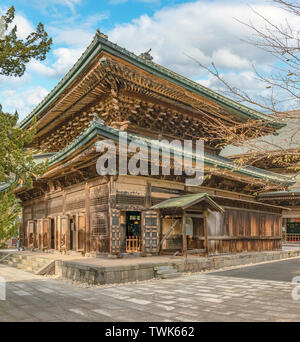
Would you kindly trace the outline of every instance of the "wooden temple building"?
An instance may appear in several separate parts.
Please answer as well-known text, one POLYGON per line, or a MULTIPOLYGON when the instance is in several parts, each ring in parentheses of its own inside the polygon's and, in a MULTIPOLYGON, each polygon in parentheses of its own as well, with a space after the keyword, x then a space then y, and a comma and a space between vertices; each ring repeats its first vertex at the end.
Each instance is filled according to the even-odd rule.
MULTIPOLYGON (((257 200, 264 203, 285 207, 286 209, 282 211, 282 229, 285 234, 285 238, 289 241, 300 241, 300 188, 299 167, 300 163, 299 148, 284 148, 281 150, 274 149, 265 153, 240 154, 231 156, 232 159, 237 160, 247 158, 248 162, 257 167, 280 174, 285 174, 296 181, 286 189, 266 191, 260 192, 257 197, 257 200)), ((279 131, 278 141, 282 134, 282 139, 286 139, 287 135, 279 131)))
POLYGON ((289 177, 249 166, 237 169, 232 160, 218 155, 220 151, 216 137, 210 141, 209 119, 215 117, 233 125, 251 120, 263 120, 268 125, 277 125, 266 116, 234 102, 153 62, 151 56, 147 53, 138 56, 110 42, 104 34, 97 32, 93 41, 74 66, 41 103, 19 125, 24 129, 31 129, 35 117, 37 134, 30 148, 38 152, 35 158, 37 162, 47 159, 50 166, 43 176, 36 180, 32 189, 18 188, 17 195, 22 205, 21 243, 27 248, 67 252, 71 250, 94 255, 103 254, 141 253, 148 254, 184 252, 207 253, 212 254, 281 249, 281 225, 282 207, 257 201, 252 193, 264 183, 286 186, 291 185, 289 177), (186 186, 185 175, 177 176, 171 172, 170 176, 132 175, 99 176, 96 170, 96 163, 100 154, 97 150, 97 143, 108 138, 118 144, 120 132, 127 132, 128 140, 138 139, 144 142, 178 139, 182 141, 208 138, 205 147, 205 171, 208 176, 201 186, 186 186))
POLYGON ((300 190, 299 167, 300 159, 299 152, 299 148, 285 149, 283 156, 283 151, 273 151, 270 155, 273 157, 268 157, 266 156, 259 159, 259 165, 267 170, 271 170, 274 172, 288 175, 295 178, 295 183, 286 189, 277 191, 268 191, 262 192, 257 196, 258 201, 274 205, 284 206, 287 209, 282 211, 282 227, 285 237, 289 241, 300 241, 300 190), (280 158, 281 162, 276 166, 276 158, 280 158), (285 158, 288 162, 284 162, 285 158))

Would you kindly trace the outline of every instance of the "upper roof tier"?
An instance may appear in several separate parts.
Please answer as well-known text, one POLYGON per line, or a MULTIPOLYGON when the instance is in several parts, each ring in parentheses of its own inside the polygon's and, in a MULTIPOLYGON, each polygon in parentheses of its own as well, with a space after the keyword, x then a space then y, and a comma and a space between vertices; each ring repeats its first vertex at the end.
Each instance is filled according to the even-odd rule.
POLYGON ((98 31, 91 43, 76 63, 48 95, 20 124, 21 129, 29 127, 35 117, 37 118, 37 136, 40 137, 61 124, 64 120, 81 112, 103 95, 124 89, 133 92, 139 90, 140 94, 164 101, 174 106, 182 106, 189 112, 196 116, 207 115, 211 117, 217 117, 229 122, 245 122, 249 120, 261 120, 269 126, 277 129, 283 126, 270 117, 233 101, 207 88, 145 58, 146 53, 138 56, 109 41, 105 35, 98 31))

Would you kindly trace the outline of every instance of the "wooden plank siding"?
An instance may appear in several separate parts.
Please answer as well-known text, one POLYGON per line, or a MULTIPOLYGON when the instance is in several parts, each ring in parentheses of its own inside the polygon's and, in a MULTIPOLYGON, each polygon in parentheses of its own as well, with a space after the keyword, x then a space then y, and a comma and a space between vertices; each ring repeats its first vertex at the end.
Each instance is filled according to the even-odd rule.
POLYGON ((251 251, 256 251, 280 249, 281 247, 281 219, 280 215, 254 212, 232 209, 226 209, 223 220, 224 235, 220 236, 208 236, 209 251, 212 253, 229 253, 251 251))
MULTIPOLYGON (((148 177, 121 176, 115 179, 107 179, 100 177, 71 186, 50 192, 39 198, 23 202, 23 222, 21 233, 25 247, 29 247, 29 222, 31 222, 30 230, 40 220, 50 218, 54 220, 55 232, 55 250, 66 251, 70 246, 70 225, 68 220, 72 219, 80 230, 76 234, 76 247, 78 251, 97 254, 122 252, 126 226, 125 221, 125 211, 139 211, 143 214, 149 211, 149 206, 186 193, 181 183, 171 181, 152 179, 148 177), (112 232, 112 226, 111 213, 120 213, 120 220, 115 224, 112 232)), ((188 239, 188 249, 202 249, 206 246, 211 254, 220 253, 231 253, 249 251, 273 250, 281 248, 281 210, 275 207, 268 207, 245 196, 243 200, 236 197, 220 197, 229 194, 225 192, 218 192, 213 199, 225 209, 225 213, 207 213, 207 240, 205 244, 204 224, 203 220, 205 208, 199 203, 186 213, 199 219, 195 220, 193 236, 188 239)), ((179 222, 172 233, 162 245, 160 250, 182 250, 182 238, 179 222)), ((161 241, 172 223, 172 215, 170 211, 170 219, 157 217, 157 235, 161 241)), ((159 241, 145 252, 156 253, 159 241)), ((43 239, 39 239, 38 247, 46 248, 46 244, 43 239)), ((47 243, 49 247, 50 235, 48 227, 47 243)), ((142 225, 142 236, 145 230, 146 225, 142 225)), ((203 192, 203 188, 199 187, 198 191, 203 192)), ((141 242, 147 247, 146 240, 141 242)))

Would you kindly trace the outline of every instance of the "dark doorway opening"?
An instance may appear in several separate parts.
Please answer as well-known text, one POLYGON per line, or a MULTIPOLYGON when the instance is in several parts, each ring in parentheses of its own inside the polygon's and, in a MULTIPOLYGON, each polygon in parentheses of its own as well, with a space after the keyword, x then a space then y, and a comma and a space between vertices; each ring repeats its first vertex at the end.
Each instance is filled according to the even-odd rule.
POLYGON ((74 218, 70 219, 70 250, 75 250, 76 248, 76 229, 74 219, 72 219, 74 218))
POLYGON ((51 249, 55 249, 55 223, 54 219, 51 219, 50 226, 51 226, 50 230, 51 228, 51 243, 50 247, 51 249))
POLYGON ((141 213, 139 212, 126 212, 126 236, 141 236, 141 213))
POLYGON ((37 227, 37 221, 34 221, 33 236, 34 234, 34 248, 38 248, 40 246, 38 245, 39 239, 37 227))
POLYGON ((126 252, 137 252, 141 251, 142 244, 141 241, 141 213, 136 211, 129 211, 131 212, 126 212, 126 252))

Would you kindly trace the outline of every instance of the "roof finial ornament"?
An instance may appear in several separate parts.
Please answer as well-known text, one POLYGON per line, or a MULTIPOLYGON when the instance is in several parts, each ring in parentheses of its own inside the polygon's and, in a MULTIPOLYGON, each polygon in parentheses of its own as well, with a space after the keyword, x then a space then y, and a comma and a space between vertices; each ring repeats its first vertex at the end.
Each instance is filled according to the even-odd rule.
POLYGON ((146 52, 142 53, 138 56, 146 60, 151 61, 153 60, 153 58, 150 54, 150 53, 152 49, 151 48, 146 52))
POLYGON ((108 36, 101 32, 99 28, 96 29, 96 34, 100 37, 106 40, 108 40, 108 36))

